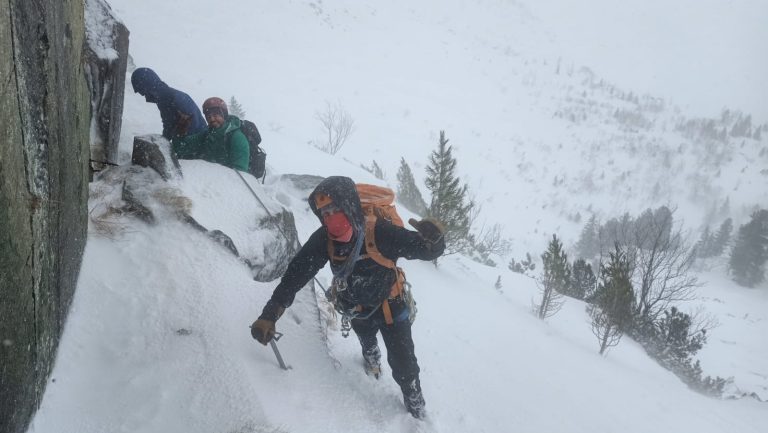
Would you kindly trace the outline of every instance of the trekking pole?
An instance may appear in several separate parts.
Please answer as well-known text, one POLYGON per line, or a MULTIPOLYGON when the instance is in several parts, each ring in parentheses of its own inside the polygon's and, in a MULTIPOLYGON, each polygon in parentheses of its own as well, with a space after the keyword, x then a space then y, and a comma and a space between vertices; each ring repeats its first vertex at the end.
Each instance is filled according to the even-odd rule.
POLYGON ((280 366, 283 370, 287 370, 292 367, 286 365, 277 347, 276 343, 277 339, 278 341, 282 336, 284 334, 276 332, 274 336, 270 341, 271 346, 280 366))

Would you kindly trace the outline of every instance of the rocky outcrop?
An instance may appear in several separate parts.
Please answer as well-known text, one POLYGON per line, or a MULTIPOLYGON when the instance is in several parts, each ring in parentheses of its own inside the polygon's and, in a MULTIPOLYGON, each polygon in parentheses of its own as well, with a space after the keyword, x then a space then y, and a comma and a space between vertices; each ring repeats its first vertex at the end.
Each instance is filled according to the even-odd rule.
MULTIPOLYGON (((170 143, 160 135, 135 136, 132 158, 132 165, 107 169, 96 178, 94 188, 121 191, 113 197, 105 197, 101 200, 108 205, 91 215, 95 226, 116 227, 110 220, 128 215, 150 224, 157 224, 171 218, 184 222, 192 228, 205 234, 214 242, 219 244, 241 259, 251 270, 255 280, 265 282, 279 278, 285 271, 290 260, 299 248, 299 242, 293 214, 274 200, 262 190, 257 182, 247 188, 243 187, 243 200, 258 204, 252 210, 220 208, 220 212, 245 212, 250 220, 247 227, 230 227, 226 230, 204 226, 192 216, 192 201, 183 195, 176 185, 181 180, 182 172, 178 161, 170 150, 170 143), (247 235, 239 237, 225 231, 231 230, 247 235), (259 194, 258 200, 248 194, 259 194)), ((309 176, 286 179, 293 188, 301 189, 319 182, 322 178, 309 176)), ((250 175, 240 174, 251 179, 250 175)))
POLYGON ((261 216, 257 222, 257 226, 269 234, 261 239, 261 253, 247 259, 254 275, 254 280, 262 282, 269 282, 281 277, 285 272, 289 263, 300 247, 293 214, 288 209, 284 209, 280 212, 261 216))
POLYGON ((134 137, 132 156, 132 164, 150 168, 156 171, 166 181, 172 178, 181 176, 181 169, 174 153, 170 151, 170 144, 165 138, 158 134, 153 134, 149 135, 134 137))
POLYGON ((88 134, 90 123, 89 97, 83 68, 84 18, 83 2, 77 1, 30 2, 26 0, 9 0, 0 15, 0 319, 0 432, 24 432, 43 394, 76 284, 86 238, 86 204, 88 188, 88 134))
POLYGON ((107 163, 116 164, 122 121, 124 87, 128 56, 129 30, 114 15, 109 5, 103 0, 86 0, 85 18, 86 22, 85 71, 90 92, 91 118, 90 157, 93 169, 98 171, 104 169, 107 163))

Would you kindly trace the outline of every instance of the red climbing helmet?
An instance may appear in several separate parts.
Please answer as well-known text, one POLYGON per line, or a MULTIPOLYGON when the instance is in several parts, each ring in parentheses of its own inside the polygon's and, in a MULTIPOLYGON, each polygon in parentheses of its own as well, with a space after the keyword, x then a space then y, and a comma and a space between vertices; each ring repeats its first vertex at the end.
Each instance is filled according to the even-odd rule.
POLYGON ((217 113, 221 114, 225 119, 228 115, 228 110, 225 101, 218 97, 212 97, 205 100, 203 104, 203 112, 206 116, 210 113, 217 113))

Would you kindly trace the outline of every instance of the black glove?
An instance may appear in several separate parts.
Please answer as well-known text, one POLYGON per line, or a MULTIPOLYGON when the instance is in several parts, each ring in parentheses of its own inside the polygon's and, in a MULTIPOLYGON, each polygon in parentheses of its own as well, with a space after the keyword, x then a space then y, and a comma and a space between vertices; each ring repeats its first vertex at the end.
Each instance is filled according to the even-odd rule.
POLYGON ((275 326, 275 322, 273 321, 262 319, 258 319, 252 324, 251 329, 251 333, 253 338, 265 346, 274 336, 276 331, 275 326))
POLYGON ((275 323, 284 312, 285 308, 270 300, 265 306, 260 317, 252 324, 251 329, 252 337, 264 345, 270 342, 276 333, 275 327, 275 323))
POLYGON ((442 239, 445 230, 442 224, 438 220, 431 218, 426 218, 419 221, 412 218, 408 221, 426 240, 435 243, 442 239))
POLYGON ((177 111, 178 120, 176 126, 176 136, 183 137, 187 135, 190 126, 192 122, 192 116, 189 115, 180 111, 177 111))

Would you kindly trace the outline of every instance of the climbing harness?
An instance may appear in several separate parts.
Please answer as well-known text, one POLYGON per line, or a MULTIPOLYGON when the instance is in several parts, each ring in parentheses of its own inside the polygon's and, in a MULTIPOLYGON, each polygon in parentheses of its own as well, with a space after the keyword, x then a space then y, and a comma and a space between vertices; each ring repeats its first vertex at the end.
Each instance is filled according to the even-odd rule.
POLYGON ((334 307, 334 311, 341 316, 341 333, 344 338, 348 337, 351 329, 351 320, 357 319, 361 320, 365 320, 371 317, 378 310, 381 305, 378 305, 370 311, 363 313, 363 308, 360 304, 350 308, 345 308, 339 300, 338 295, 347 289, 347 284, 345 280, 334 277, 330 290, 325 291, 326 298, 334 307))

